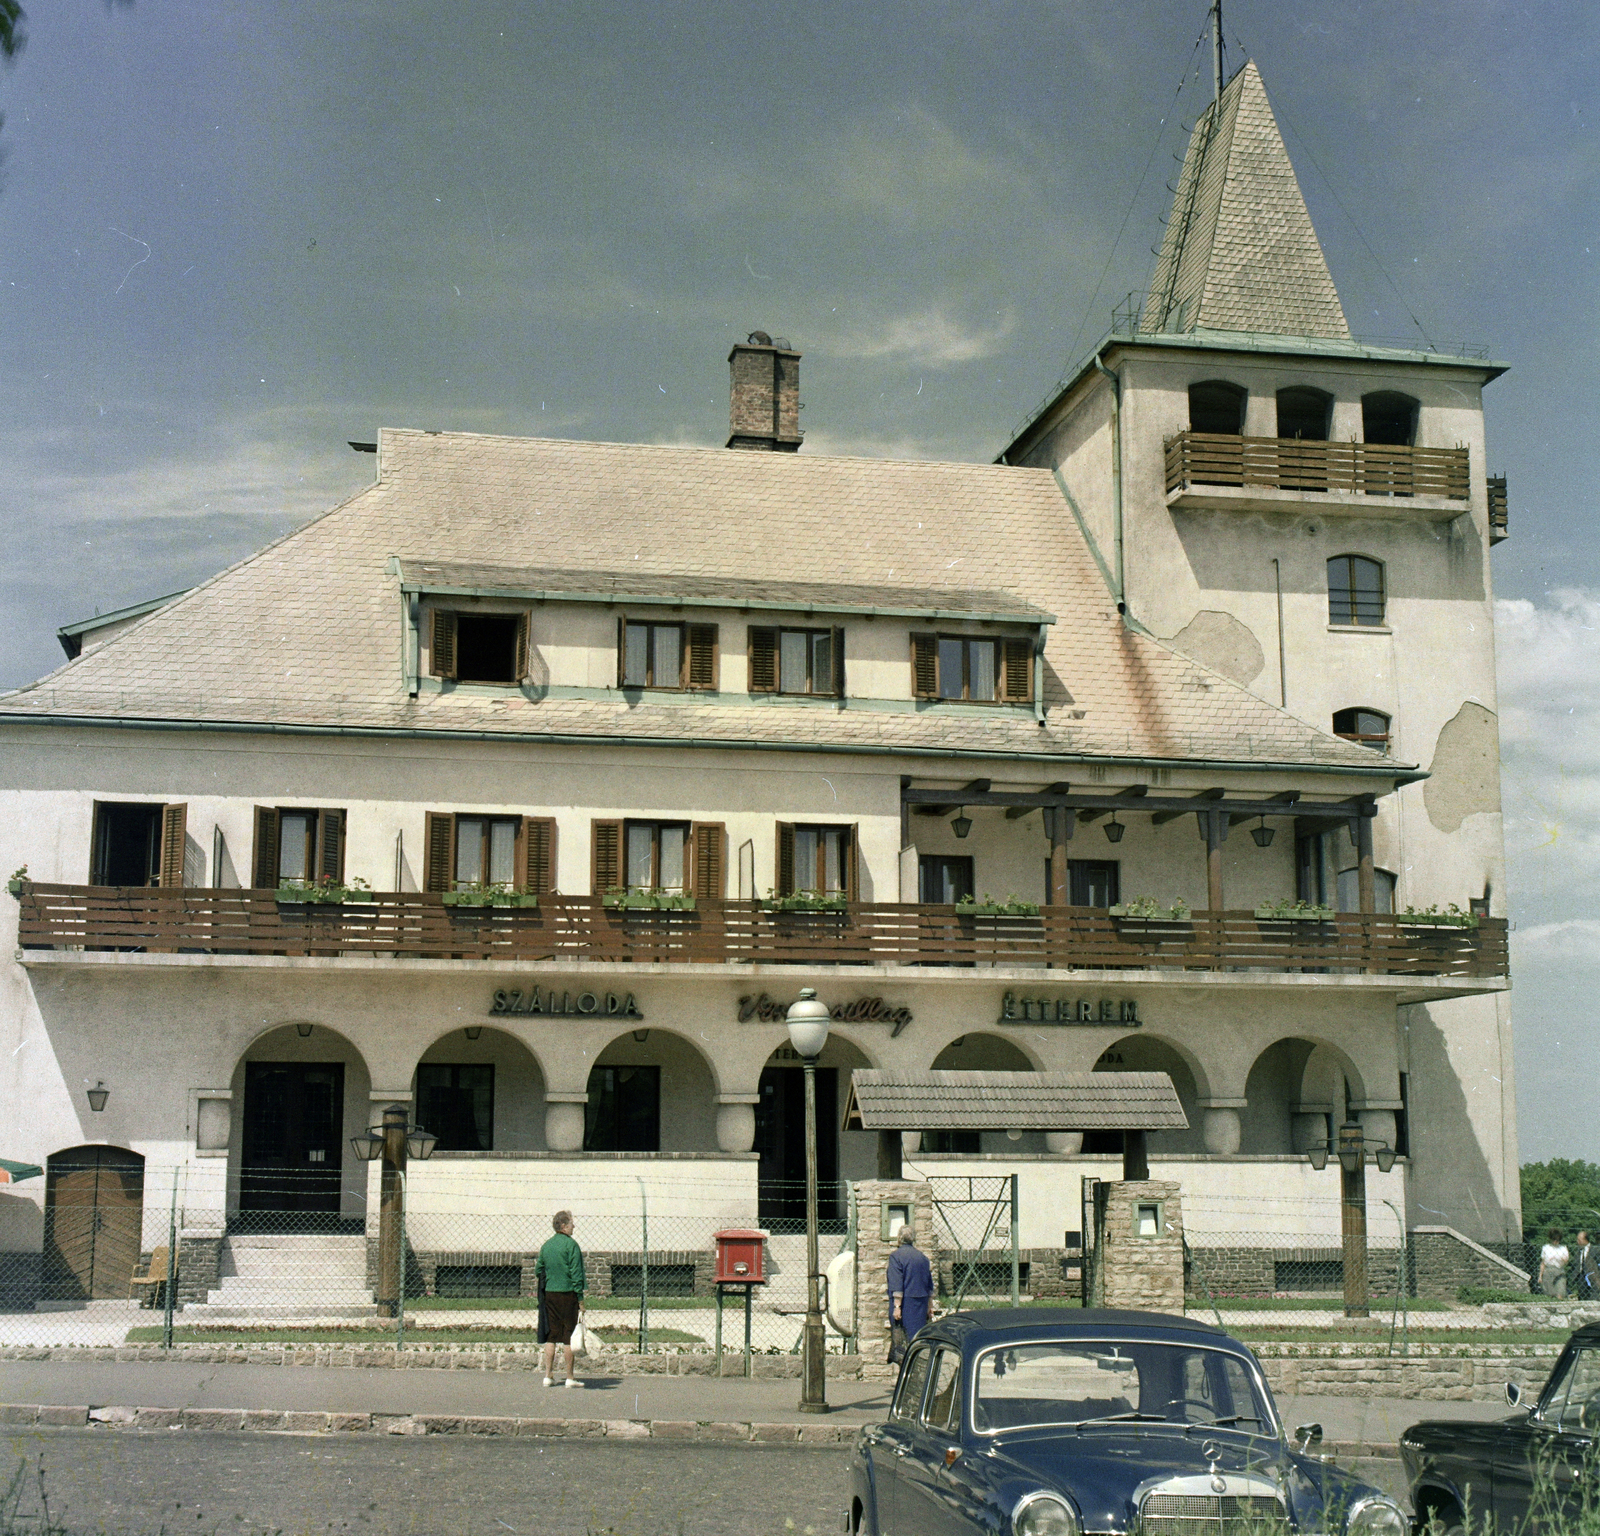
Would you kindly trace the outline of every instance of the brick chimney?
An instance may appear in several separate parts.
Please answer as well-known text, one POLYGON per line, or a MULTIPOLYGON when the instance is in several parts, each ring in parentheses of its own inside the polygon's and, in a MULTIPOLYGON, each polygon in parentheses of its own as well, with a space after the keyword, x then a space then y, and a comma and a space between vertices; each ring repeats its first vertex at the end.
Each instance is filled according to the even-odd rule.
POLYGON ((751 332, 746 343, 735 345, 729 355, 731 388, 729 448, 771 451, 797 452, 803 438, 798 423, 799 353, 784 339, 775 340, 763 331, 751 332))

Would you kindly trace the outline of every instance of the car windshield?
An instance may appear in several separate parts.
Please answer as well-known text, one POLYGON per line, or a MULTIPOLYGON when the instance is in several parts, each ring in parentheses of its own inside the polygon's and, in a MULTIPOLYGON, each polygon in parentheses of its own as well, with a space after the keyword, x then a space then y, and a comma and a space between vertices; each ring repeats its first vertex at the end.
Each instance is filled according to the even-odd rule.
POLYGON ((1271 1412, 1248 1365, 1235 1355, 1203 1345, 1077 1340, 1021 1343, 992 1349, 980 1356, 974 1380, 973 1411, 975 1430, 991 1433, 1021 1427, 1115 1421, 1231 1426, 1255 1432, 1273 1432, 1271 1412))

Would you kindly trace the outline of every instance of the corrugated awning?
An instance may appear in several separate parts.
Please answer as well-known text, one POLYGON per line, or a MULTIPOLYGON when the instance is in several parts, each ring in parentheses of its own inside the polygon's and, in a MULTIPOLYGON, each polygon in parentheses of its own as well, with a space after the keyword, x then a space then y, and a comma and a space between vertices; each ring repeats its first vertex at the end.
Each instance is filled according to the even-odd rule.
POLYGON ((844 1128, 871 1130, 1163 1130, 1188 1128, 1188 1120, 1169 1076, 1161 1072, 1094 1072, 1090 1073, 857 1069, 853 1073, 844 1113, 844 1128))

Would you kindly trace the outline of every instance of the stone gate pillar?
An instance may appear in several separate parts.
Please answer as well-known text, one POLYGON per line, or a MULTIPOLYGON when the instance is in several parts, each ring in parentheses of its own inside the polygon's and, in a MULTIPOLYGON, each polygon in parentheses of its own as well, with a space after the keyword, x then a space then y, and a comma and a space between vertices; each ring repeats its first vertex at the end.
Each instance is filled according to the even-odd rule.
POLYGON ((910 1211, 910 1223, 918 1233, 917 1246, 931 1261, 937 1290, 940 1258, 934 1240, 931 1185, 912 1181, 860 1180, 855 1186, 857 1204, 856 1333, 858 1349, 866 1362, 880 1364, 886 1361, 890 1345, 890 1308, 887 1290, 887 1259, 899 1242, 899 1228, 903 1224, 902 1207, 910 1211))
POLYGON ((1090 1306, 1184 1314, 1183 1232, 1180 1187, 1175 1181, 1107 1181, 1095 1185, 1095 1225, 1090 1306))

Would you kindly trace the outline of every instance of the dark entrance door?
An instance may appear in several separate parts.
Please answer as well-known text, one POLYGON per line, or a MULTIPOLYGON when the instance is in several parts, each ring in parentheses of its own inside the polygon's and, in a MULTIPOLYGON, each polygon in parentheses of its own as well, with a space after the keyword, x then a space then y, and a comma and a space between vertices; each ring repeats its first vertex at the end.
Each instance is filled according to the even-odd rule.
MULTIPOLYGON (((756 1109, 756 1149, 760 1156, 758 1206, 761 1223, 799 1222, 802 1230, 806 1212, 805 1192, 806 1158, 804 1115, 804 1072, 797 1059, 793 1064, 769 1065, 763 1071, 759 1085, 760 1099, 756 1109)), ((842 1218, 842 1193, 838 1178, 838 1068, 816 1069, 819 1220, 835 1226, 842 1218)))
POLYGON ((341 1187, 344 1067, 342 1063, 252 1062, 246 1064, 240 1192, 240 1212, 256 1214, 252 1226, 272 1225, 275 1218, 339 1212, 341 1187))
POLYGON ((144 1159, 138 1154, 123 1149, 86 1145, 53 1155, 47 1163, 43 1293, 48 1300, 128 1299, 133 1271, 141 1252, 144 1159))

